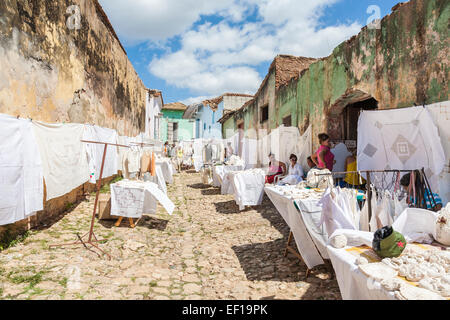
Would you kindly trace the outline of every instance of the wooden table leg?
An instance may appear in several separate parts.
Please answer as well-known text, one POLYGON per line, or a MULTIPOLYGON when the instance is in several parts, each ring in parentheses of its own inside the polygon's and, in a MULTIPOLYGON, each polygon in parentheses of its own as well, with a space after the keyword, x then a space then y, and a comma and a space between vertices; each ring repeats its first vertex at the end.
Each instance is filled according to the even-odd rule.
POLYGON ((288 247, 289 247, 292 240, 293 235, 292 230, 289 235, 288 240, 284 253, 284 257, 286 257, 288 252, 288 247))
POLYGON ((116 227, 119 227, 123 219, 123 217, 119 217, 116 223, 115 224, 116 227))
POLYGON ((129 220, 130 226, 131 228, 135 228, 135 225, 132 218, 128 218, 129 220))

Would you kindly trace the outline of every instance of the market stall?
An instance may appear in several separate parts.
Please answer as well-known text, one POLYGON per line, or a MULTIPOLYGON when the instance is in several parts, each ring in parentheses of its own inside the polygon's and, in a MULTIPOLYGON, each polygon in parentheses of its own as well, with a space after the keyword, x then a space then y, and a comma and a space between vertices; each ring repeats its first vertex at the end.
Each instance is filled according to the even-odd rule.
POLYGON ((245 206, 254 206, 261 205, 264 195, 265 173, 262 169, 251 169, 250 170, 240 171, 230 171, 225 174, 222 184, 221 189, 222 194, 233 194, 235 198, 236 203, 241 211, 245 209, 245 206))
POLYGON ((328 254, 326 248, 328 237, 326 232, 323 227, 317 227, 321 217, 321 207, 318 205, 324 190, 314 189, 300 189, 295 186, 266 186, 264 190, 278 211, 290 228, 291 232, 286 249, 296 254, 295 250, 289 246, 292 238, 294 238, 300 257, 308 267, 308 271, 318 265, 324 264, 324 259, 328 259, 328 254))
POLYGON ((123 217, 134 219, 140 219, 144 213, 155 215, 158 201, 170 215, 174 209, 174 205, 164 192, 161 191, 159 187, 155 183, 138 181, 123 180, 110 185, 111 191, 111 215, 120 217, 117 225, 119 225, 123 217))
POLYGON ((373 233, 369 232, 350 230, 338 230, 336 234, 344 235, 348 239, 345 248, 336 248, 328 244, 327 248, 337 279, 343 300, 399 300, 433 299, 440 300, 448 297, 449 291, 443 292, 449 288, 448 275, 449 251, 437 243, 431 245, 413 243, 407 244, 404 252, 401 257, 393 261, 400 261, 405 266, 401 270, 395 269, 400 267, 394 265, 393 269, 387 262, 391 260, 381 259, 372 248, 373 233), (421 261, 422 268, 414 277, 406 266, 413 261, 421 261), (443 260, 443 264, 447 264, 447 273, 441 272, 445 266, 441 265, 433 266, 429 263, 430 259, 434 261, 443 260), (439 284, 434 291, 426 289, 432 287, 431 282, 440 277, 439 284), (436 277, 432 278, 431 274, 436 271, 436 277))

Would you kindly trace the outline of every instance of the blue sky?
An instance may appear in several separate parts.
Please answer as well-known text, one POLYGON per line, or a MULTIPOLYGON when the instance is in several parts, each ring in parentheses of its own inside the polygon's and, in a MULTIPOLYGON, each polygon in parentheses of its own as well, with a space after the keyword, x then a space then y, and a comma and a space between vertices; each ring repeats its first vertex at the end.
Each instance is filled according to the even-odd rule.
POLYGON ((228 92, 255 93, 266 74, 270 63, 277 54, 290 54, 298 56, 319 57, 327 56, 338 44, 356 34, 377 11, 366 12, 370 6, 377 6, 381 18, 390 13, 392 8, 398 1, 386 0, 380 1, 356 0, 178 0, 99 0, 102 5, 127 52, 129 58, 145 85, 149 88, 162 90, 165 103, 180 101, 188 104, 228 92))

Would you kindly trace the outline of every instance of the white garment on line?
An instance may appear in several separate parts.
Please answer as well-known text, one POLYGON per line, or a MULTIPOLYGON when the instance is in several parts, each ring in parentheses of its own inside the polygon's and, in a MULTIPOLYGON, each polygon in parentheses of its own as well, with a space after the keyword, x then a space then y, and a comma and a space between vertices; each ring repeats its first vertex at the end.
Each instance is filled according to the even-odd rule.
POLYGON ((322 206, 322 214, 321 219, 318 226, 320 228, 324 223, 328 235, 332 235, 337 229, 346 229, 355 230, 359 229, 354 225, 354 220, 350 211, 346 204, 340 197, 346 196, 341 192, 340 188, 328 188, 325 192, 322 199, 320 200, 319 205, 322 206))
POLYGON ((442 200, 444 207, 450 200, 450 101, 446 101, 426 106, 426 108, 430 113, 432 117, 437 128, 445 154, 446 160, 444 169, 439 177, 439 181, 438 183, 439 187, 437 190, 433 190, 433 192, 437 192, 442 200))
MULTIPOLYGON (((403 170, 413 170, 425 168, 425 172, 433 190, 437 190, 438 180, 446 162, 446 158, 436 125, 427 109, 422 107, 412 107, 399 109, 371 111, 362 111, 358 123, 358 151, 357 160, 358 170, 384 170, 388 169, 403 170)), ((394 175, 388 175, 385 179, 390 182, 394 175)))
POLYGON ((20 119, 6 115, 0 115, 0 221, 0 225, 4 225, 16 222, 24 219, 43 209, 43 171, 40 153, 30 120, 20 119))
MULTIPOLYGON (((100 175, 102 161, 105 145, 103 144, 97 144, 85 143, 88 156, 90 174, 91 176, 89 182, 94 183, 99 179, 100 175)), ((117 144, 118 138, 116 130, 89 125, 84 125, 84 129, 83 140, 117 144)), ((103 171, 102 178, 110 177, 117 174, 118 169, 117 146, 108 145, 107 149, 103 171)))
MULTIPOLYGON (((48 124, 41 122, 33 121, 33 128, 42 159, 43 169, 46 187, 47 200, 53 199, 64 195, 70 192, 74 189, 82 185, 89 180, 89 169, 87 159, 85 143, 81 142, 83 135, 83 124, 48 124)), ((114 154, 115 159, 117 154, 114 154)))
MULTIPOLYGON (((122 171, 122 175, 124 172, 124 166, 123 168, 124 161, 123 163, 124 155, 127 153, 128 149, 129 148, 121 147, 117 147, 118 151, 117 156, 118 154, 118 161, 117 159, 118 165, 118 170, 122 171)), ((118 142, 118 144, 122 145, 129 146, 130 140, 130 138, 126 136, 118 136, 117 140, 118 142)))

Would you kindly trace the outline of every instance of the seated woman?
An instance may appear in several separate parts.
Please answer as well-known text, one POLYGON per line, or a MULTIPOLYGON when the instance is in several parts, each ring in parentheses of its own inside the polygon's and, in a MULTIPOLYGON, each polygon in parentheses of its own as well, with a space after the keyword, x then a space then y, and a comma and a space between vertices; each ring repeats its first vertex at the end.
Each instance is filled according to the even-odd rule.
MULTIPOLYGON (((426 191, 424 195, 424 199, 426 206, 428 210, 431 210, 436 212, 441 210, 442 208, 442 201, 437 193, 432 193, 434 200, 434 202, 432 199, 430 193, 428 189, 426 189, 426 191)), ((411 179, 411 175, 412 174, 408 173, 401 178, 400 183, 402 185, 406 192, 410 191, 409 190, 411 179)), ((414 199, 411 195, 407 201, 408 204, 412 204, 417 207, 417 204, 418 203, 414 203, 414 199)), ((416 191, 419 187, 419 186, 416 178, 416 191)), ((417 202, 417 198, 416 201, 417 202)))
POLYGON ((290 157, 290 163, 288 171, 288 175, 279 182, 280 185, 290 184, 291 185, 296 185, 302 181, 303 179, 303 170, 300 164, 297 163, 297 157, 295 154, 291 154, 290 157))
POLYGON ((286 171, 286 166, 284 163, 280 162, 275 159, 275 155, 271 153, 270 155, 269 153, 269 170, 267 174, 265 179, 265 183, 269 183, 270 184, 274 183, 275 177, 277 176, 284 175, 286 171))
POLYGON ((357 168, 357 162, 354 151, 353 154, 346 159, 346 172, 353 172, 351 173, 347 173, 344 179, 344 183, 343 187, 350 188, 354 188, 364 190, 365 188, 366 180, 363 178, 357 173, 356 174, 357 168))

